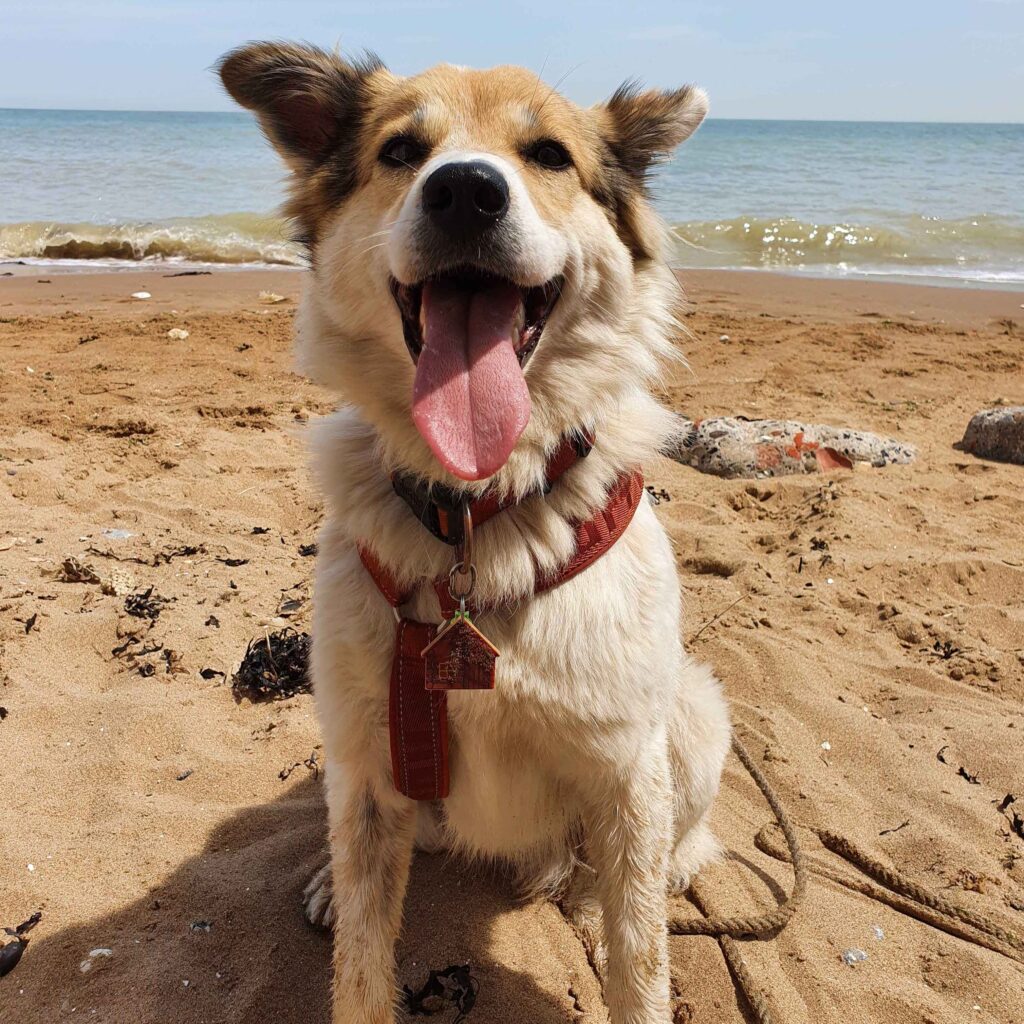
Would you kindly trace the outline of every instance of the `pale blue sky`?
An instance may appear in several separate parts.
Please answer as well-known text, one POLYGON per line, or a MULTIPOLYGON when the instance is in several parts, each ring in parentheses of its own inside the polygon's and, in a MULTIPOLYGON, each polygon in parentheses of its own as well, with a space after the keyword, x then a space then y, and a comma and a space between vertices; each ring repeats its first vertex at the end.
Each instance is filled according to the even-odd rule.
POLYGON ((630 3, 626 0, 524 0, 499 4, 436 0, 381 0, 361 3, 319 0, 0 0, 3 42, 0 66, 0 106, 136 109, 218 110, 230 108, 208 69, 223 51, 245 40, 263 38, 303 39, 348 50, 374 48, 396 72, 410 73, 441 60, 478 66, 518 62, 539 71, 577 101, 589 103, 608 95, 619 81, 634 75, 661 87, 694 80, 709 89, 713 115, 724 117, 982 121, 1024 121, 1024 2, 1017 0, 770 0, 630 3))

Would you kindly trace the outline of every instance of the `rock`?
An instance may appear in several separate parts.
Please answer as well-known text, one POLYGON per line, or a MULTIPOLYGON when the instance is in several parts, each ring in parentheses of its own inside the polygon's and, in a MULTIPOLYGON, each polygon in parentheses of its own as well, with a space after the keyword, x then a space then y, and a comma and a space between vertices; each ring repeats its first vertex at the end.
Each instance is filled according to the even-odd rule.
POLYGON ((960 444, 960 448, 979 457, 1019 464, 1024 464, 1024 405, 983 410, 973 415, 960 444))
POLYGON ((663 454, 702 472, 724 477, 758 478, 851 468, 857 461, 879 467, 891 464, 906 464, 916 459, 916 449, 902 442, 870 433, 836 427, 775 420, 749 420, 739 417, 721 417, 691 421, 679 418, 680 430, 665 447, 663 454))
POLYGON ((87 957, 80 963, 80 972, 84 974, 101 970, 109 966, 114 955, 113 949, 108 947, 101 947, 93 949, 89 952, 87 957))

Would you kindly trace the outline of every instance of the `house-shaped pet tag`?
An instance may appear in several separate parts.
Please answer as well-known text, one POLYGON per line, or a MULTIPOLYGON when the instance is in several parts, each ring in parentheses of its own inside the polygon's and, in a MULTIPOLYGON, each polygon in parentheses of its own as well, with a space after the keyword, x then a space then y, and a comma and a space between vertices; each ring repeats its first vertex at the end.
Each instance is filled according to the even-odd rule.
POLYGON ((448 622, 441 626, 437 634, 421 653, 425 663, 425 689, 430 690, 477 689, 493 689, 495 684, 495 662, 500 653, 477 628, 464 608, 460 608, 448 622))

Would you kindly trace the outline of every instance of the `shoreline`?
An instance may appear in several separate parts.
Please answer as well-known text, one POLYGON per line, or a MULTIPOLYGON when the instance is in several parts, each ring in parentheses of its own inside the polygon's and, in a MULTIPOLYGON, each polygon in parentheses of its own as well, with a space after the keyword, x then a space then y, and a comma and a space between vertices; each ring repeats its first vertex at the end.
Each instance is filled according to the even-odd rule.
MULTIPOLYGON (((82 274, 119 274, 169 272, 192 276, 199 274, 223 272, 256 271, 295 273, 308 268, 301 264, 258 262, 210 262, 199 260, 124 260, 112 261, 81 259, 49 260, 39 257, 13 257, 0 260, 0 278, 31 276, 35 274, 75 275, 82 274)), ((935 274, 906 272, 856 271, 841 274, 827 272, 828 265, 823 263, 822 268, 725 266, 699 267, 672 266, 676 275, 731 274, 790 278, 840 283, 891 284, 962 290, 997 291, 1024 295, 1024 279, 1013 281, 1000 281, 935 274)))
MULTIPOLYGON (((891 280, 842 279, 759 270, 676 269, 676 276, 694 308, 708 310, 716 304, 738 304, 772 317, 800 316, 826 320, 856 316, 869 320, 898 319, 933 321, 964 326, 990 321, 1024 319, 1024 291, 963 285, 914 283, 891 280)), ((128 303, 162 313, 189 303, 217 310, 252 306, 260 291, 274 291, 293 303, 299 297, 304 279, 300 267, 215 265, 205 267, 165 264, 126 268, 92 268, 65 272, 36 265, 0 265, 0 288, 0 315, 54 313, 128 303), (151 292, 151 300, 133 300, 130 294, 143 290, 151 292)))

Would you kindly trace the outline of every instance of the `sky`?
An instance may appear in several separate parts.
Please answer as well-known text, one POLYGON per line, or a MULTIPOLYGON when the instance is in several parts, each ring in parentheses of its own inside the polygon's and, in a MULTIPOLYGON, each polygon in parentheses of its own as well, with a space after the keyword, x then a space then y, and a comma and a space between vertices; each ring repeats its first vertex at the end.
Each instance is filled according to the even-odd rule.
POLYGON ((441 61, 482 67, 511 62, 530 67, 579 103, 603 99, 625 78, 638 77, 652 86, 669 87, 695 80, 710 92, 713 117, 863 120, 1024 121, 1024 0, 748 0, 744 2, 631 2, 627 0, 507 0, 501 4, 429 0, 382 0, 361 3, 315 0, 1 0, 0 106, 101 109, 222 110, 231 106, 209 70, 220 54, 245 40, 271 38, 305 40, 350 51, 374 49, 394 71, 405 75, 441 61))

